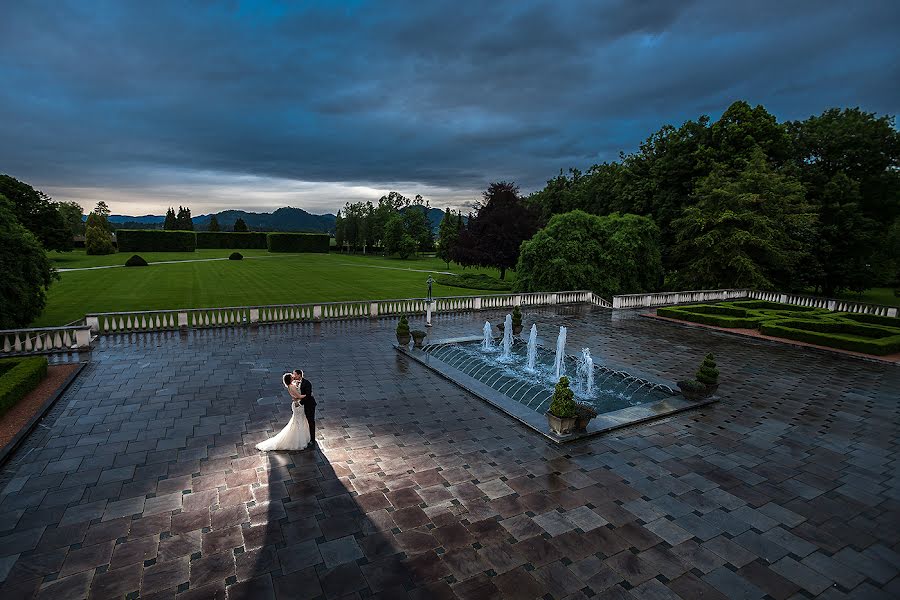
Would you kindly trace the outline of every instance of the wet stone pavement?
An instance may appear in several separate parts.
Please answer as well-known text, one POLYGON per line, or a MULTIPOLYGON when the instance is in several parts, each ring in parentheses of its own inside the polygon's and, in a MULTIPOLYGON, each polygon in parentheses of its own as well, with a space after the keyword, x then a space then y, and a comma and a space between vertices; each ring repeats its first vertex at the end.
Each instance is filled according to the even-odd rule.
MULTIPOLYGON (((19 598, 542 598, 900 598, 900 491, 897 456, 900 367, 651 321, 629 312, 564 307, 526 313, 526 327, 536 320, 544 346, 553 347, 557 326, 567 324, 570 354, 587 345, 599 361, 668 382, 693 373, 706 351, 715 352, 722 372, 721 403, 576 444, 557 446, 391 349, 394 321, 361 321, 104 337, 92 353, 92 362, 0 475, 0 598, 19 598), (278 376, 295 366, 306 369, 318 397, 319 452, 260 454, 253 446, 286 423, 290 408, 278 376)), ((485 318, 500 322, 500 312, 439 317, 431 339, 477 334, 485 318)))

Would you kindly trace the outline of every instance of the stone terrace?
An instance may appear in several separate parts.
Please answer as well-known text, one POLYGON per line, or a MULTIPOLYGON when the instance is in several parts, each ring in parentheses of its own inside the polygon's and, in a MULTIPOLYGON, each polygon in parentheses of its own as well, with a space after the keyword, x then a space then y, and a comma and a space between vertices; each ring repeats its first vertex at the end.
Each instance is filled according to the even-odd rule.
MULTIPOLYGON (((394 321, 356 321, 102 338, 78 381, 0 474, 0 597, 95 598, 523 598, 900 598, 900 491, 897 456, 900 367, 651 321, 628 312, 562 307, 526 313, 526 326, 536 320, 545 345, 553 346, 557 326, 568 325, 570 354, 586 345, 607 364, 671 381, 693 372, 705 351, 715 351, 722 373, 722 403, 577 444, 558 447, 392 350, 394 321), (320 452, 259 454, 252 446, 287 421, 288 407, 278 376, 294 366, 306 369, 319 397, 320 452)), ((477 333, 486 316, 497 323, 500 313, 441 317, 431 332, 432 339, 477 333)))

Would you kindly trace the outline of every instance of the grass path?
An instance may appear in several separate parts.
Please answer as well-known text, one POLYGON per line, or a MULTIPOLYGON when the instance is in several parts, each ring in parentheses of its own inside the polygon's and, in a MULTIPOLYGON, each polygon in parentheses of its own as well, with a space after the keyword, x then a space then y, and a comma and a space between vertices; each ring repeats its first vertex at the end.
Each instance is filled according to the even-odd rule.
MULTIPOLYGON (((336 254, 287 254, 271 255, 263 251, 241 251, 247 258, 270 257, 266 260, 209 260, 227 257, 232 252, 207 250, 194 253, 143 253, 143 257, 153 264, 147 267, 89 269, 93 267, 120 265, 128 258, 125 254, 96 257, 70 253, 57 263, 58 267, 88 269, 61 272, 61 280, 54 282, 48 293, 48 304, 44 312, 32 325, 37 326, 60 325, 81 318, 85 313, 101 312, 337 301, 392 298, 423 297, 426 290, 425 281, 429 273, 444 272, 461 273, 462 269, 455 265, 447 269, 445 263, 433 258, 402 260, 371 256, 352 256, 336 254)), ((434 284, 435 296, 476 295, 479 291, 434 284)), ((496 270, 466 270, 497 275, 496 270)))

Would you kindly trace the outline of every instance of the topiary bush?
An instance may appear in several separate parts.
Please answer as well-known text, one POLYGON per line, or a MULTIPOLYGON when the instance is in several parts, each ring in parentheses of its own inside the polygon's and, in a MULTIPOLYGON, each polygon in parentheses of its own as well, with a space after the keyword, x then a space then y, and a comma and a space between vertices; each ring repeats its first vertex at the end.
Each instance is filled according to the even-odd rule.
POLYGON ((521 329, 522 325, 522 314, 519 306, 517 305, 513 308, 512 316, 512 324, 514 329, 521 329))
POLYGON ((569 377, 563 376, 556 385, 554 391, 549 409, 550 413, 559 418, 575 418, 577 415, 577 407, 574 398, 574 393, 569 387, 569 377))
POLYGON ((0 359, 0 367, 3 371, 0 377, 0 416, 37 386, 43 380, 47 373, 48 363, 46 357, 30 357, 26 358, 0 359))
POLYGON ((402 340, 405 339, 407 344, 410 334, 410 330, 408 321, 406 316, 401 316, 396 327, 396 335, 399 342, 404 343, 402 340))
POLYGON ((695 376, 697 381, 707 386, 713 386, 718 384, 719 371, 716 367, 713 353, 708 353, 695 376))
POLYGON ((234 252, 229 256, 229 260, 241 260, 244 258, 242 254, 238 252, 234 252))
POLYGON ((143 267, 148 266, 148 262, 145 259, 138 255, 132 255, 125 263, 125 267, 143 267))

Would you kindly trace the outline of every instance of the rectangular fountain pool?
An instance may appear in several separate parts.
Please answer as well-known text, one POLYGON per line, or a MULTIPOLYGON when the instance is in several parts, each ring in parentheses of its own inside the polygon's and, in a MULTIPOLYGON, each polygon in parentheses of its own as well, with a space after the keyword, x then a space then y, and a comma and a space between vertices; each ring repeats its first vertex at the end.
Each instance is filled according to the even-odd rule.
POLYGON ((704 405, 710 402, 690 402, 674 392, 669 385, 596 364, 587 369, 584 361, 566 354, 560 369, 568 376, 577 401, 593 406, 599 415, 591 422, 586 432, 560 438, 549 431, 545 414, 549 406, 556 381, 556 353, 536 345, 533 368, 528 368, 527 343, 517 338, 512 341, 508 355, 504 357, 501 347, 484 349, 482 338, 471 337, 442 340, 417 350, 396 346, 399 351, 414 359, 558 443, 577 439, 704 405), (592 371, 592 384, 589 389, 587 370, 592 371))

